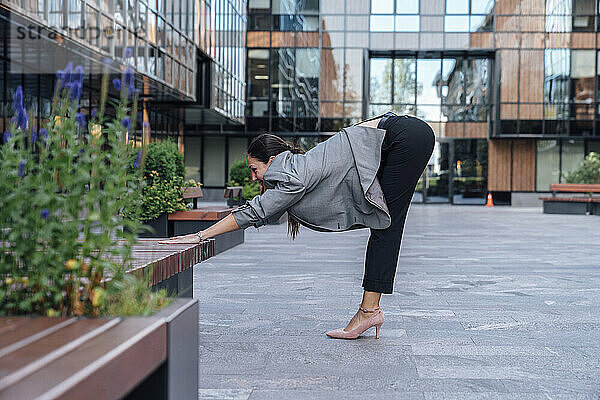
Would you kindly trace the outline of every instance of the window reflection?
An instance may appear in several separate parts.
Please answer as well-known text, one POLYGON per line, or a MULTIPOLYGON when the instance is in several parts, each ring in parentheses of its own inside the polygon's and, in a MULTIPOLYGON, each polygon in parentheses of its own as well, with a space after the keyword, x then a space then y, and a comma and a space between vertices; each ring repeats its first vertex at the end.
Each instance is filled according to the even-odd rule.
POLYGON ((445 32, 469 32, 469 16, 465 15, 466 16, 445 16, 445 32))
POLYGON ((494 0, 471 0, 471 10, 470 10, 472 14, 488 14, 492 12, 494 5, 494 0))
POLYGON ((248 92, 250 98, 268 98, 269 72, 268 68, 269 56, 269 50, 265 49, 258 50, 248 50, 248 74, 249 80, 248 85, 249 87, 248 92))
POLYGON ((399 103, 410 104, 415 102, 416 97, 416 64, 415 59, 409 58, 399 58, 394 60, 394 90, 393 103, 399 103))
POLYGON ((574 104, 572 115, 575 119, 593 119, 594 109, 593 105, 594 97, 595 60, 596 51, 592 50, 572 50, 571 55, 571 68, 570 75, 571 79, 572 97, 574 104))
POLYGON ((446 14, 468 14, 469 12, 469 0, 446 0, 446 14))
POLYGON ((370 102, 375 103, 391 103, 392 59, 376 58, 370 59, 370 102))
POLYGON ((372 32, 394 32, 394 16, 371 15, 370 20, 370 27, 372 32))
POLYGON ((272 98, 281 99, 291 99, 292 97, 293 82, 294 78, 295 53, 293 48, 286 48, 282 49, 272 49, 271 58, 271 76, 272 98))
POLYGON ((397 15, 395 22, 395 32, 418 32, 420 29, 420 17, 417 15, 397 15))
POLYGON ((396 13, 399 14, 418 14, 419 12, 419 0, 397 0, 396 5, 396 13))
POLYGON ((546 12, 545 23, 547 32, 570 32, 572 29, 571 22, 572 4, 572 0, 546 0, 546 12))
POLYGON ((557 104, 545 106, 545 118, 550 119, 562 119, 568 117, 568 110, 566 106, 569 100, 569 85, 570 63, 570 51, 567 49, 549 49, 545 51, 545 68, 544 91, 544 101, 547 103, 562 103, 562 105, 557 104))
POLYGON ((398 57, 394 59, 386 58, 371 58, 370 63, 370 97, 369 114, 373 115, 392 109, 403 114, 414 114, 428 121, 488 121, 490 94, 490 60, 482 57, 478 58, 451 57, 447 58, 423 59, 407 57, 398 57), (391 62, 393 62, 393 74, 391 74, 391 62), (389 95, 393 91, 393 98, 389 95))
POLYGON ((394 0, 371 0, 371 13, 374 14, 393 14, 394 12, 394 0))

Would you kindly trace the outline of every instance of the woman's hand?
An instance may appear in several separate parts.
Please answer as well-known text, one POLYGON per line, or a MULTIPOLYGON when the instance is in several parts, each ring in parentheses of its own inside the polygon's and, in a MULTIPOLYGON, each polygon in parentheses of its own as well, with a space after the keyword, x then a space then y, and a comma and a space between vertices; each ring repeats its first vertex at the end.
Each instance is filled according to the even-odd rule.
POLYGON ((194 233, 195 234, 191 234, 180 236, 172 237, 166 240, 159 241, 158 243, 161 244, 195 244, 200 243, 201 239, 198 235, 194 233))

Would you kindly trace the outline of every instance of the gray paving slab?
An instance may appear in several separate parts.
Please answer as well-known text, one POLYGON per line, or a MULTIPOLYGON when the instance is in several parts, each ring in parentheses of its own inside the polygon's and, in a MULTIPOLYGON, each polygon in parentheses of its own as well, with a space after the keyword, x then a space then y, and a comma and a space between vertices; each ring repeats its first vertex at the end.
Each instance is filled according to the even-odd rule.
POLYGON ((340 233, 319 233, 302 228, 296 241, 287 238, 285 225, 247 229, 245 243, 199 265, 194 272, 195 297, 200 301, 200 399, 556 399, 600 399, 600 254, 600 217, 590 216, 543 215, 539 209, 414 204, 408 216, 393 294, 381 298, 386 319, 378 341, 371 330, 356 342, 327 339, 324 332, 344 325, 360 303, 364 255, 369 233, 367 229, 340 233))

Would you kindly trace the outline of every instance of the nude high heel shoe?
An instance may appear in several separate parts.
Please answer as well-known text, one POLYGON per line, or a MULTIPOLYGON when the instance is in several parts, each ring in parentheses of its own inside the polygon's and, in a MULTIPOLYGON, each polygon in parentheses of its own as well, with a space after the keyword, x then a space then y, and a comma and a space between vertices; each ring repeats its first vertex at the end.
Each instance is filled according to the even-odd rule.
POLYGON ((372 327, 376 327, 376 339, 379 339, 379 334, 380 328, 384 321, 384 316, 383 312, 380 307, 370 308, 372 309, 366 309, 359 306, 359 310, 366 312, 374 312, 368 319, 361 322, 357 327, 350 331, 346 331, 342 328, 343 329, 338 329, 327 332, 326 335, 332 338, 343 339, 355 339, 357 338, 368 329, 372 327))

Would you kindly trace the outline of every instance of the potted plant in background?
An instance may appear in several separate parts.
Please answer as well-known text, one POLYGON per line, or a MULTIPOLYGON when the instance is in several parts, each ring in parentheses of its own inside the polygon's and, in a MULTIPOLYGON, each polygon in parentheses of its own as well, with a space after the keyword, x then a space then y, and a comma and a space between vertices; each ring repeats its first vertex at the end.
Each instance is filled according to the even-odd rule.
MULTIPOLYGON (((140 221, 149 228, 139 233, 141 237, 169 237, 168 214, 187 209, 183 198, 182 190, 186 185, 184 181, 184 170, 183 156, 179 153, 176 143, 169 141, 161 142, 153 142, 148 145, 146 150, 143 169, 143 178, 144 184, 139 198, 132 201, 135 205, 128 214, 129 217, 140 221)), ((135 170, 135 156, 130 157, 130 171, 135 170)))
MULTIPOLYGON (((233 163, 229 171, 229 181, 227 182, 227 186, 242 186, 241 198, 244 200, 250 200, 261 192, 260 191, 258 182, 252 181, 252 176, 245 160, 238 160, 233 163)), ((241 199, 235 198, 235 200, 241 201, 241 199)))
POLYGON ((583 184, 600 184, 600 154, 594 152, 590 152, 579 167, 573 171, 565 175, 565 179, 566 183, 583 184))
MULTIPOLYGON (((14 113, 9 129, 2 134, 0 149, 0 316, 32 315, 54 317, 93 317, 115 315, 151 315, 171 302, 164 290, 152 292, 148 279, 128 274, 132 264, 132 251, 141 222, 133 217, 136 201, 146 195, 171 193, 170 188, 181 186, 182 180, 178 163, 167 180, 161 178, 170 171, 154 163, 150 149, 150 157, 144 157, 144 148, 135 148, 127 139, 129 131, 135 131, 138 95, 134 85, 133 71, 126 67, 121 78, 113 80, 113 86, 119 91, 120 103, 107 102, 110 61, 107 59, 102 84, 100 106, 87 117, 79 107, 84 75, 83 67, 69 64, 58 74, 50 119, 37 132, 30 123, 23 102, 23 90, 19 86, 14 94, 12 109, 14 113), (149 168, 158 168, 157 173, 147 175, 145 185, 142 172, 149 168), (107 117, 107 110, 112 112, 112 117, 107 117)), ((171 356, 171 346, 167 350, 169 363, 164 380, 190 379, 191 393, 197 393, 197 352, 197 304, 195 300, 178 301, 161 311, 161 321, 188 321, 178 323, 185 335, 174 331, 176 324, 169 323, 166 347, 185 336, 192 347, 183 354, 171 356), (191 371, 178 379, 172 368, 191 371), (188 362, 183 368, 178 362, 184 359, 188 362)), ((9 318, 2 327, 6 330, 12 322, 9 318)), ((179 207, 173 199, 168 206, 179 207)), ((147 323, 156 325, 156 317, 147 323)), ((122 321, 118 317, 111 326, 122 321)), ((173 192, 172 199, 179 198, 173 192)))

